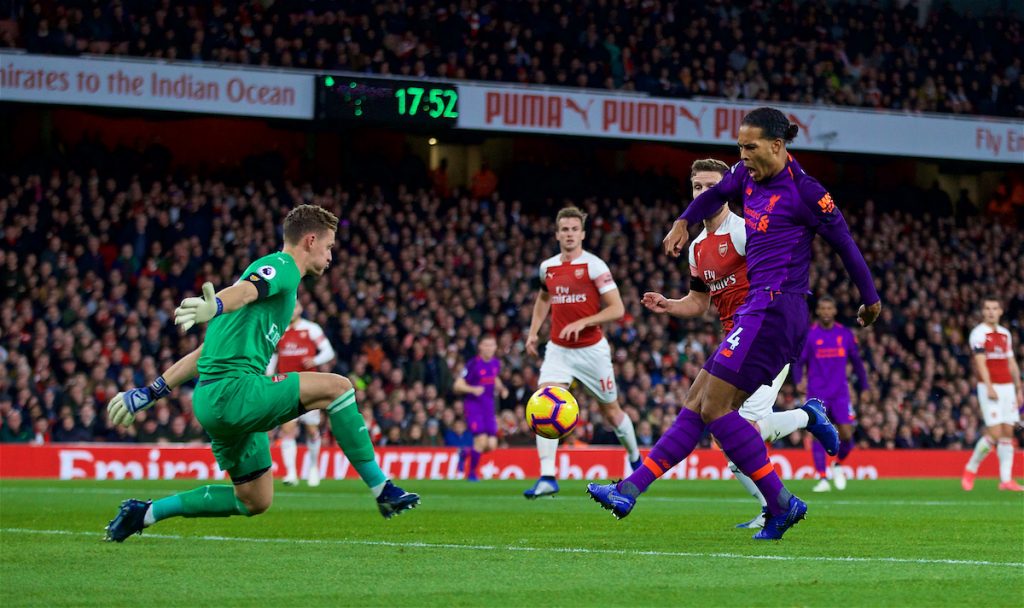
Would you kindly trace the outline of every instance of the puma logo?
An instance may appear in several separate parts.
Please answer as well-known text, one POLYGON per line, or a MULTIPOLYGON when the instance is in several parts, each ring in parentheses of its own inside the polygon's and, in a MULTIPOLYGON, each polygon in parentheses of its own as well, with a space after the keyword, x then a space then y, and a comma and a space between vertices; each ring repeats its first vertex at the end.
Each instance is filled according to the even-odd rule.
POLYGON ((810 127, 814 120, 816 114, 810 114, 806 123, 798 119, 794 114, 791 113, 787 116, 790 122, 798 126, 808 142, 812 141, 810 127))
POLYGON ((566 96, 565 101, 567 109, 571 110, 580 115, 587 130, 589 130, 589 110, 594 102, 593 98, 588 102, 585 109, 580 106, 574 99, 567 97, 566 96))
POLYGON ((686 107, 680 106, 679 111, 683 118, 692 123, 693 123, 697 132, 698 136, 702 136, 702 132, 701 119, 706 111, 707 107, 702 107, 700 112, 695 117, 686 107))

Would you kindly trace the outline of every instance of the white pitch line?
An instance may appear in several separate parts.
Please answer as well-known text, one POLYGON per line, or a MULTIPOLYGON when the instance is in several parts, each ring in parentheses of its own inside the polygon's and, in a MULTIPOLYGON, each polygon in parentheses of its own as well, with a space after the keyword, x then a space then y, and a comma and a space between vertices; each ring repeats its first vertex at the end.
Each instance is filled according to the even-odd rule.
MULTIPOLYGON (((340 539, 306 539, 231 537, 213 535, 191 536, 146 533, 144 537, 168 540, 227 542, 262 544, 300 544, 334 546, 369 546, 423 549, 445 549, 471 551, 494 551, 655 557, 711 558, 737 560, 798 561, 851 563, 890 563, 924 565, 940 565, 1024 568, 1024 562, 1000 562, 973 560, 880 557, 751 555, 719 552, 677 552, 581 548, 531 547, 507 545, 487 545, 340 539)), ((92 532, 46 529, 0 528, 0 533, 76 536, 89 536, 99 539, 102 535, 92 532)))
MULTIPOLYGON (((1020 506, 1015 497, 1009 495, 1005 501, 907 500, 877 500, 835 499, 815 496, 812 503, 815 507, 833 505, 856 506, 898 506, 921 507, 978 506, 1020 506)), ((101 494, 124 496, 149 492, 164 494, 169 491, 165 488, 130 488, 126 489, 112 488, 91 488, 21 487, 13 488, 0 486, 0 496, 6 493, 101 494)), ((645 496, 642 502, 714 503, 750 504, 754 501, 750 498, 730 497, 679 497, 645 496)), ((366 492, 311 492, 293 491, 288 488, 276 488, 274 499, 295 498, 328 498, 332 496, 364 496, 366 492)), ((509 500, 523 503, 523 498, 517 494, 512 495, 486 495, 487 500, 509 500)), ((430 493, 426 495, 432 499, 465 500, 468 496, 430 493)), ((562 496, 569 496, 563 492, 562 496)))

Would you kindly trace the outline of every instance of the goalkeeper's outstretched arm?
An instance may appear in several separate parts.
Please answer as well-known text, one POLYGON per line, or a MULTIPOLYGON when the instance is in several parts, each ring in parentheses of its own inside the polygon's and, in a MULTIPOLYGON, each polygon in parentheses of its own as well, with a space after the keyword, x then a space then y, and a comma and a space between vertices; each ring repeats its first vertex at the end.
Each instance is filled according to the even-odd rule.
POLYGON ((202 344, 200 346, 171 365, 161 376, 171 390, 189 381, 198 376, 198 371, 197 366, 202 350, 202 344))
POLYGON ((134 388, 116 395, 108 404, 108 415, 111 422, 117 425, 127 426, 134 422, 135 414, 149 408, 159 399, 168 395, 175 388, 194 378, 198 375, 197 365, 202 351, 202 344, 196 349, 177 361, 152 383, 148 386, 140 388, 134 388))

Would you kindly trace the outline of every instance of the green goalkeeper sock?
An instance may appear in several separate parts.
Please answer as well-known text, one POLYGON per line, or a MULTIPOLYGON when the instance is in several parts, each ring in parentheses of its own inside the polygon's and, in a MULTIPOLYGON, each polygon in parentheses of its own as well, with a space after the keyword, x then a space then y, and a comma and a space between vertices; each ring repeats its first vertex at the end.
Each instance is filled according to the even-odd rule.
POLYGON ((374 495, 378 497, 387 480, 376 461, 372 442, 364 420, 356 405, 355 390, 350 389, 331 403, 327 409, 330 419, 332 432, 345 455, 374 495))
POLYGON ((234 515, 250 515, 242 502, 236 498, 233 486, 221 485, 208 485, 154 501, 150 510, 146 515, 146 525, 174 516, 195 517, 228 517, 234 515))

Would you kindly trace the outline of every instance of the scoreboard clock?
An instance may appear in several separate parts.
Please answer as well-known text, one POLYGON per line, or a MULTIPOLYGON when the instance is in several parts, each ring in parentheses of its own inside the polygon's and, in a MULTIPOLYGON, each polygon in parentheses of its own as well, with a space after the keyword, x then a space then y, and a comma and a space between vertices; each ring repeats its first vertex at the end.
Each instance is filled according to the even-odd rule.
POLYGON ((400 126, 417 125, 435 127, 453 127, 457 121, 459 95, 456 85, 437 82, 396 80, 381 78, 320 75, 317 80, 318 117, 325 120, 352 123, 373 123, 400 126))

